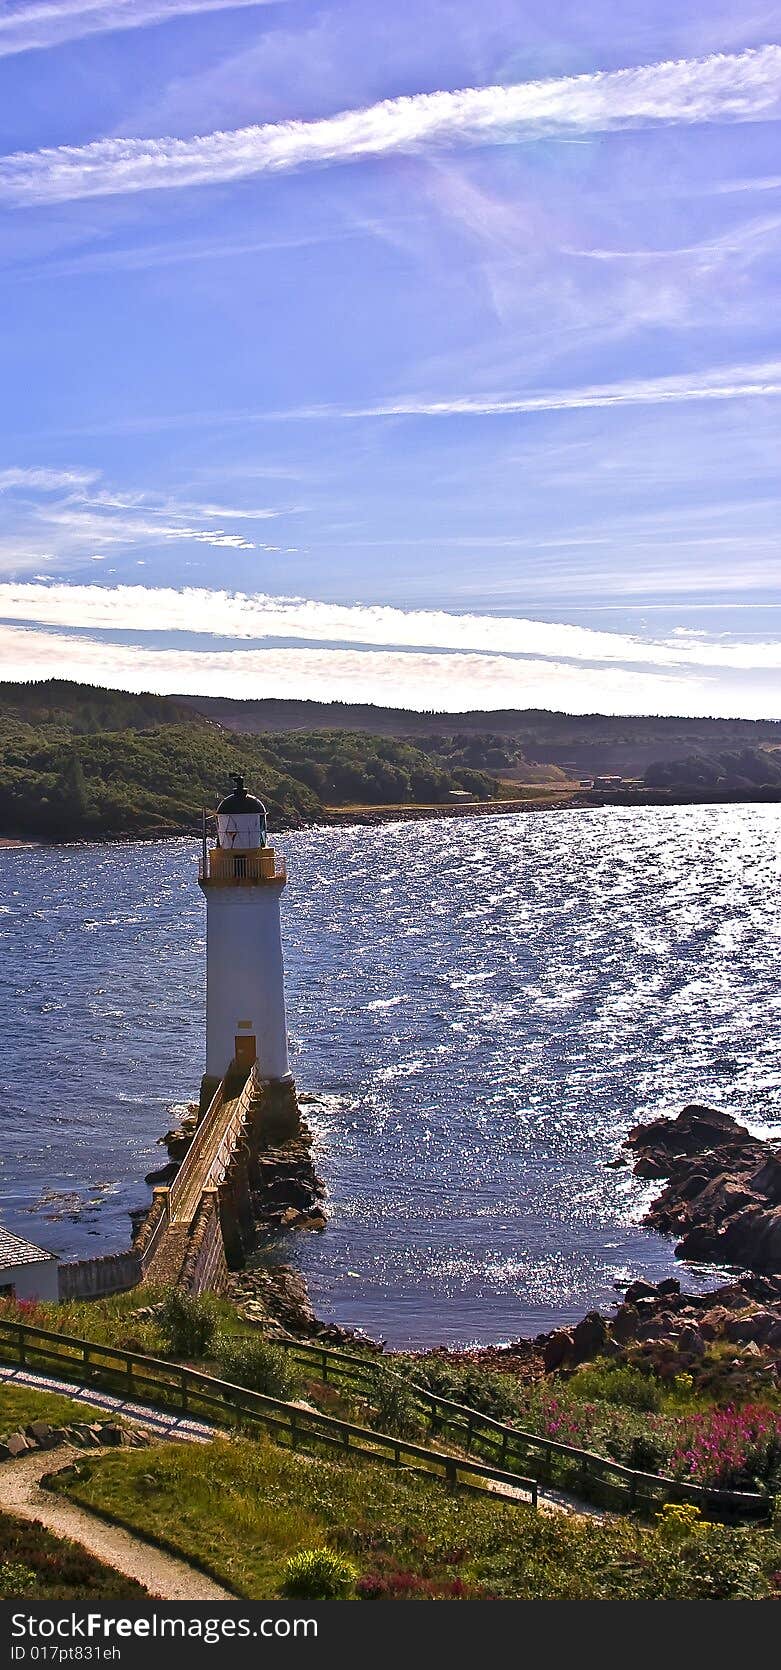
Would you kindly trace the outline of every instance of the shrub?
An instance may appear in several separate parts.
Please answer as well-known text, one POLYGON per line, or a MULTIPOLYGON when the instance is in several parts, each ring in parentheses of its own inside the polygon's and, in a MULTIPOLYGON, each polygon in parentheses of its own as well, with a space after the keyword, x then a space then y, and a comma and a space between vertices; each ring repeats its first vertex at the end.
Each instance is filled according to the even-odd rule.
POLYGON ((413 1380, 435 1394, 473 1408, 495 1419, 504 1420, 517 1416, 522 1405, 517 1383, 513 1376, 488 1369, 477 1363, 459 1364, 433 1353, 427 1357, 400 1359, 398 1365, 413 1380))
POLYGON ((17 1562, 3 1562, 0 1566, 0 1597, 9 1598, 33 1590, 37 1585, 36 1573, 23 1563, 17 1562))
POLYGON ((282 1349, 261 1336, 240 1336, 218 1335, 215 1344, 215 1352, 222 1375, 226 1380, 271 1397, 287 1401, 292 1397, 296 1389, 296 1377, 289 1360, 282 1349))
POLYGON ((663 1392, 655 1377, 627 1364, 598 1361, 577 1371, 568 1384, 570 1393, 579 1398, 594 1399, 640 1411, 657 1412, 662 1408, 663 1392))
POLYGON ((661 1473, 665 1471, 669 1450, 669 1446, 652 1432, 648 1432, 634 1435, 628 1440, 624 1450, 623 1458, 626 1465, 641 1472, 661 1473))
POLYGON ((215 1315, 210 1300, 173 1289, 166 1297, 158 1314, 158 1323, 168 1354, 177 1357, 202 1357, 207 1354, 215 1333, 215 1315))
POLYGON ((658 1598, 696 1600, 759 1599, 767 1592, 760 1561, 753 1546, 751 1533, 710 1524, 670 1546, 662 1543, 662 1559, 651 1562, 656 1580, 654 1585, 658 1598))
POLYGON ((667 1502, 655 1516, 658 1523, 658 1534, 665 1543, 672 1544, 689 1539, 700 1531, 708 1530, 699 1508, 693 1504, 678 1504, 667 1502))
POLYGON ((419 1438, 425 1430, 425 1423, 416 1401, 414 1393, 403 1380, 380 1368, 376 1368, 370 1395, 373 1413, 372 1420, 377 1430, 401 1437, 419 1438))
POLYGON ((324 1546, 318 1549, 303 1550, 289 1558, 285 1564, 283 1590, 284 1594, 316 1600, 346 1599, 354 1589, 358 1576, 357 1568, 347 1559, 324 1546))

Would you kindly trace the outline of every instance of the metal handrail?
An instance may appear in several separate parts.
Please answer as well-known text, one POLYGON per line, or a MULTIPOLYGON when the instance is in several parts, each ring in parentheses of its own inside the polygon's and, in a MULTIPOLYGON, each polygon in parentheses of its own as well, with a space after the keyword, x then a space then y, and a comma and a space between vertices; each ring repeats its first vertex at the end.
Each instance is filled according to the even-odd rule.
POLYGON ((238 1097, 232 1098, 226 1096, 226 1081, 231 1071, 223 1077, 202 1120, 196 1128, 188 1150, 170 1186, 169 1195, 170 1216, 172 1220, 178 1215, 178 1203, 185 1192, 215 1135, 226 1107, 235 1102, 234 1110, 222 1133, 217 1150, 209 1161, 208 1174, 203 1180, 203 1187, 207 1186, 228 1138, 234 1135, 247 1118, 252 1097, 257 1092, 258 1064, 254 1063, 238 1097))
POLYGON ((200 857, 198 872, 200 882, 218 881, 222 883, 241 885, 245 883, 277 883, 287 881, 286 858, 273 853, 273 849, 263 848, 244 853, 234 853, 230 849, 208 848, 206 858, 200 857), (273 854, 273 862, 268 862, 273 854))

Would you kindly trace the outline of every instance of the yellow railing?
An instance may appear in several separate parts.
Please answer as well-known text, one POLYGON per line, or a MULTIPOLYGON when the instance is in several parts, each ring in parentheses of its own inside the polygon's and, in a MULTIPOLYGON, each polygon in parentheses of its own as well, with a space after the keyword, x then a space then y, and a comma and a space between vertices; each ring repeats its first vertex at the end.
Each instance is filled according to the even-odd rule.
POLYGON ((218 847, 207 850, 206 857, 199 862, 199 881, 203 884, 218 883, 222 885, 256 885, 260 883, 284 885, 286 878, 286 868, 284 859, 277 856, 273 847, 268 847, 242 851, 218 847))

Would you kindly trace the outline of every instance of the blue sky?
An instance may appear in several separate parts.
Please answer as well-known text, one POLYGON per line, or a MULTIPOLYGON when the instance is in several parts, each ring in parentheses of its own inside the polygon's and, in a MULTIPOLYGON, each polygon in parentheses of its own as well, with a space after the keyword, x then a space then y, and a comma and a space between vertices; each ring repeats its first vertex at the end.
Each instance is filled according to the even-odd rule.
POLYGON ((368 700, 427 708, 515 706, 781 717, 781 594, 778 559, 781 368, 777 297, 781 240, 781 6, 708 0, 560 0, 415 0, 244 0, 0 0, 0 661, 4 678, 67 676, 136 689, 368 700))

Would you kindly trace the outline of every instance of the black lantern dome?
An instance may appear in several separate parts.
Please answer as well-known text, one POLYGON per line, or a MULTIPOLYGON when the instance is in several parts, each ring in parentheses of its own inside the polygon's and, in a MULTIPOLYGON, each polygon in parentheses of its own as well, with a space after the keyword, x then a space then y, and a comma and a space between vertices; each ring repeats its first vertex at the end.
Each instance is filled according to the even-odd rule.
POLYGON ((235 787, 232 793, 219 804, 217 812, 221 815, 258 813, 265 821, 266 809, 263 803, 256 797, 247 791, 242 774, 235 774, 234 779, 235 787))

